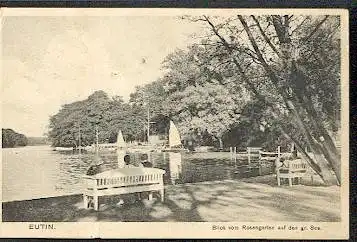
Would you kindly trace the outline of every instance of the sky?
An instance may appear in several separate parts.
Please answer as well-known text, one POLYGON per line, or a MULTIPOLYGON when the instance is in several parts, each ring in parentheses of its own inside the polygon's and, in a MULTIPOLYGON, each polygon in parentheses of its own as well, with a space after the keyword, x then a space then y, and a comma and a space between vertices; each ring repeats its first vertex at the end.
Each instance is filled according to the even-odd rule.
POLYGON ((168 54, 179 48, 183 49, 188 45, 196 41, 192 34, 202 32, 202 27, 196 24, 180 20, 176 17, 166 16, 130 16, 126 17, 114 16, 103 17, 97 16, 68 16, 48 17, 24 16, 20 17, 12 16, 3 18, 2 33, 2 74, 1 91, 2 109, 1 120, 3 128, 10 128, 27 136, 42 136, 47 132, 49 117, 57 113, 62 105, 76 101, 85 99, 96 90, 103 90, 111 96, 118 95, 123 96, 126 101, 137 85, 142 85, 154 81, 163 74, 161 63, 168 54))

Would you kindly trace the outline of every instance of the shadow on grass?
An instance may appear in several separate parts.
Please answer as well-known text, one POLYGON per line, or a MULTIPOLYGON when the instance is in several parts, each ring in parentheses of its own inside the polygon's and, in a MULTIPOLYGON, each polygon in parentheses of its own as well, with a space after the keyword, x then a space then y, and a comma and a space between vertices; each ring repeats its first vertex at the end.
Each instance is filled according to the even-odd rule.
POLYGON ((82 196, 78 195, 14 202, 3 203, 3 222, 27 222, 31 221, 42 222, 83 222, 87 221, 136 222, 164 221, 181 222, 224 221, 304 221, 335 222, 340 221, 340 211, 339 188, 334 187, 323 189, 319 187, 307 187, 302 185, 290 187, 277 187, 273 182, 274 177, 270 176, 270 182, 265 183, 241 181, 231 181, 209 182, 171 186, 166 186, 165 202, 161 202, 158 196, 149 202, 144 195, 142 200, 137 201, 136 196, 128 195, 123 197, 125 202, 123 206, 116 205, 119 197, 105 197, 100 200, 100 211, 88 210, 83 208, 82 196))

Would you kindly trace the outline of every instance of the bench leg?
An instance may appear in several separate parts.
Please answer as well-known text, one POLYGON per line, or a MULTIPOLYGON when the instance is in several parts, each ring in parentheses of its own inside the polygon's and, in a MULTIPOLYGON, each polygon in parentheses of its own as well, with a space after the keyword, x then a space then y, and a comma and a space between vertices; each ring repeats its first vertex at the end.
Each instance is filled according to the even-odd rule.
POLYGON ((93 196, 94 208, 95 211, 98 211, 99 207, 98 198, 98 196, 93 196))
POLYGON ((88 196, 84 194, 83 193, 83 198, 84 208, 87 209, 88 209, 88 196))
POLYGON ((153 197, 152 192, 150 191, 148 196, 148 200, 151 201, 153 197))
POLYGON ((292 182, 293 178, 288 178, 289 182, 289 186, 292 186, 292 182))
POLYGON ((278 186, 282 185, 280 183, 280 178, 281 177, 277 176, 277 180, 278 186))
POLYGON ((161 202, 164 202, 164 189, 161 189, 160 192, 161 202))
POLYGON ((137 193, 138 200, 141 200, 141 193, 137 193))

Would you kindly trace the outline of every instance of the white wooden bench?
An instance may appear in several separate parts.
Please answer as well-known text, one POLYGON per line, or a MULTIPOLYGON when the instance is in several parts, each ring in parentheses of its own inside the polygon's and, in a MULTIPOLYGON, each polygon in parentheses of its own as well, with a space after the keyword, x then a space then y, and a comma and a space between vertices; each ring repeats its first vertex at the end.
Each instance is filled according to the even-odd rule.
POLYGON ((297 160, 289 160, 285 161, 285 165, 282 166, 277 168, 277 176, 278 186, 280 186, 280 183, 281 179, 288 179, 289 183, 289 187, 293 185, 293 179, 297 178, 300 183, 301 183, 302 177, 306 174, 308 167, 307 163, 300 159, 295 159, 297 160))
POLYGON ((149 192, 149 199, 152 199, 152 192, 157 191, 160 193, 161 201, 164 201, 164 191, 163 176, 166 172, 164 170, 155 168, 140 168, 137 167, 133 168, 123 168, 106 171, 92 176, 83 176, 84 186, 83 196, 84 204, 84 208, 89 208, 92 203, 94 210, 99 210, 99 197, 104 196, 127 194, 145 192, 149 192), (89 201, 93 198, 93 202, 89 201))

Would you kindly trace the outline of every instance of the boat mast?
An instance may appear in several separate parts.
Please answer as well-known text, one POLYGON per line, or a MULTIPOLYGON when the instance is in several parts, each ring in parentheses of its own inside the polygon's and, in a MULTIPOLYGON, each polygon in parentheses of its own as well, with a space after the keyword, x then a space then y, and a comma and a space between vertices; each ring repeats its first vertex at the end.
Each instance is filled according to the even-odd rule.
POLYGON ((81 134, 80 123, 79 126, 79 138, 78 136, 79 142, 78 140, 79 144, 79 153, 81 153, 81 148, 82 150, 81 143, 81 134))
POLYGON ((98 148, 99 148, 98 145, 99 140, 98 142, 99 137, 98 130, 98 126, 96 126, 96 154, 98 157, 98 151, 99 153, 98 148))
POLYGON ((149 108, 148 106, 147 115, 147 142, 149 145, 150 130, 150 124, 153 124, 157 122, 150 122, 150 115, 149 108))
POLYGON ((149 128, 150 130, 150 117, 149 108, 148 106, 147 115, 147 142, 149 145, 149 139, 150 133, 149 128))

